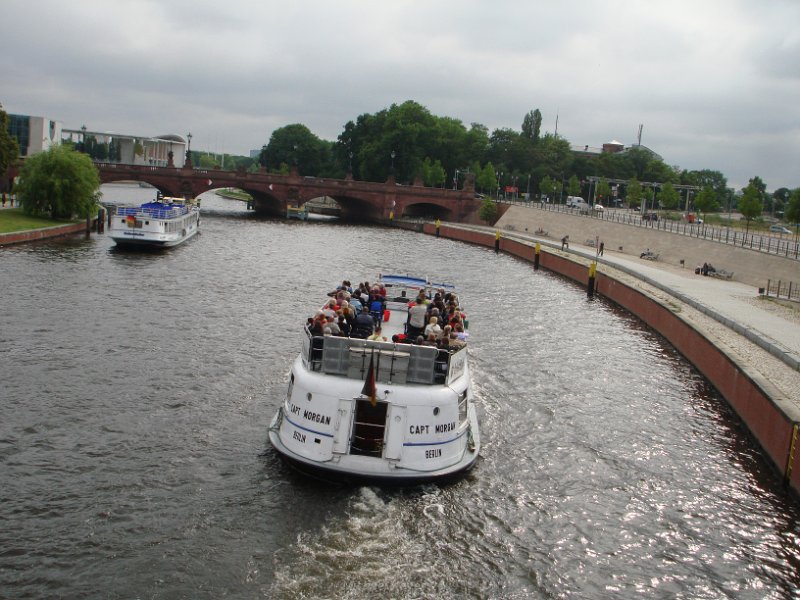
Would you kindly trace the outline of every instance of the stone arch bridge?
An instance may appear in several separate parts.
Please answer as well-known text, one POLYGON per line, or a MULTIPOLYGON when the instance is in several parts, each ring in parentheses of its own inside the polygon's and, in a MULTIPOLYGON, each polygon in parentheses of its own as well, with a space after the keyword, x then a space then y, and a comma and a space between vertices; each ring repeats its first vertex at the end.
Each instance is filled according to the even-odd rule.
POLYGON ((164 195, 192 198, 210 190, 224 188, 237 188, 253 196, 253 209, 264 215, 285 216, 289 207, 301 207, 308 201, 323 197, 333 198, 340 207, 342 218, 349 220, 382 222, 395 218, 422 217, 461 222, 478 222, 478 211, 482 201, 475 197, 474 177, 469 175, 462 190, 452 190, 414 185, 398 185, 392 176, 384 183, 356 181, 351 178, 340 179, 300 176, 294 167, 288 175, 273 174, 262 171, 255 173, 206 169, 143 166, 96 162, 102 183, 129 181, 145 182, 159 189, 164 195))

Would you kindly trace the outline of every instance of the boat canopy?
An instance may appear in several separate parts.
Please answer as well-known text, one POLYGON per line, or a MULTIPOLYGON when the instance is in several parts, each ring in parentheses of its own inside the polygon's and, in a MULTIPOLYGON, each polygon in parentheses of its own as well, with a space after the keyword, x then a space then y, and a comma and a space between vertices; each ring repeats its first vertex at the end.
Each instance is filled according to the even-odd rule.
POLYGON ((378 276, 383 285, 404 286, 412 289, 433 288, 438 288, 450 290, 455 290, 455 286, 451 284, 431 282, 426 278, 421 278, 404 275, 387 275, 382 274, 378 276))

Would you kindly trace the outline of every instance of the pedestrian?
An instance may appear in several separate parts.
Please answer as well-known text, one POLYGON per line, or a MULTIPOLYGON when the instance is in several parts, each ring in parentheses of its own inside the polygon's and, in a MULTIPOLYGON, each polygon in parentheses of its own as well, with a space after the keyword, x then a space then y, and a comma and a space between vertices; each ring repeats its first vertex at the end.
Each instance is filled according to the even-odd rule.
POLYGON ((604 242, 601 241, 599 247, 599 256, 603 256, 604 250, 604 242))
POLYGON ((568 248, 568 239, 569 239, 568 235, 565 235, 561 240, 562 245, 561 248, 563 250, 566 248, 568 248))

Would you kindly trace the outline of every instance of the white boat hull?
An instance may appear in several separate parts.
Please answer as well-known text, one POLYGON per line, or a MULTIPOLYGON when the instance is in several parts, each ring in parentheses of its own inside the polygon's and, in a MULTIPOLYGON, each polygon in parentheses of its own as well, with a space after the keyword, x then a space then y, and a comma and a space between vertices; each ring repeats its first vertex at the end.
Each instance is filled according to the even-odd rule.
POLYGON ((437 480, 464 473, 475 465, 480 451, 479 424, 469 385, 469 374, 465 364, 462 376, 447 386, 378 383, 378 399, 374 408, 360 393, 363 382, 357 379, 335 378, 306 370, 299 356, 292 369, 292 382, 284 402, 270 423, 269 436, 271 444, 297 468, 330 478, 404 484, 437 480), (378 415, 374 423, 360 423, 374 419, 360 415, 364 412, 378 415))
POLYGON ((152 210, 148 212, 127 207, 118 207, 118 213, 112 216, 109 228, 109 235, 116 244, 122 246, 152 248, 167 248, 176 246, 191 238, 199 232, 200 221, 199 208, 182 206, 178 209, 152 210))

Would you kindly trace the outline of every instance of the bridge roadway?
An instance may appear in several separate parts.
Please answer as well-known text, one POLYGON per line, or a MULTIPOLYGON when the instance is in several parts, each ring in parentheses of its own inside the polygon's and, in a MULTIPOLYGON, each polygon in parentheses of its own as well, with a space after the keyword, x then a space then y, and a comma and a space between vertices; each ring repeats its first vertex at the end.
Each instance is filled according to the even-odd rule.
POLYGON ((129 181, 145 182, 157 188, 165 195, 192 198, 212 189, 237 188, 253 196, 253 208, 260 213, 285 217, 288 207, 301 207, 308 201, 323 197, 333 198, 341 208, 341 217, 347 220, 387 222, 393 218, 410 217, 422 217, 476 224, 481 200, 475 198, 474 178, 469 176, 462 189, 454 190, 426 187, 421 185, 399 185, 391 175, 385 183, 358 181, 351 178, 341 179, 301 176, 294 167, 288 175, 269 173, 263 170, 256 173, 207 169, 163 167, 96 162, 102 183, 129 181))

